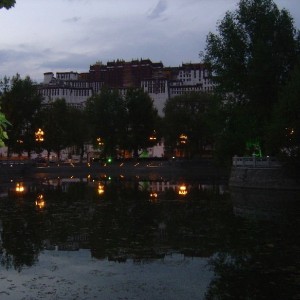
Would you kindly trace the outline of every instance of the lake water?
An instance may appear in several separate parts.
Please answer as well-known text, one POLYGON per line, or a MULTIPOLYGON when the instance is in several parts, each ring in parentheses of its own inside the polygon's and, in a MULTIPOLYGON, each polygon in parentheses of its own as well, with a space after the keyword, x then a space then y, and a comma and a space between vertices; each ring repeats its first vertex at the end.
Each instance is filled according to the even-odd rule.
POLYGON ((164 179, 152 181, 138 178, 110 177, 102 175, 97 177, 75 178, 44 178, 33 181, 14 180, 1 185, 0 212, 0 258, 1 262, 0 277, 0 299, 183 299, 300 299, 300 223, 299 194, 295 192, 248 190, 229 190, 227 186, 180 179, 169 181, 164 179))

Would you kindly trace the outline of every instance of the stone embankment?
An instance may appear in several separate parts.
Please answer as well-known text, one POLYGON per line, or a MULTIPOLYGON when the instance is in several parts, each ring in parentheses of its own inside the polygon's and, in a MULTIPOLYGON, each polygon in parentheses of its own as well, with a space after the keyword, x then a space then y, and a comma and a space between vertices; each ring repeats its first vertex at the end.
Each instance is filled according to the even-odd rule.
POLYGON ((228 172, 214 165, 212 161, 208 160, 152 160, 136 160, 118 161, 111 163, 93 163, 89 164, 85 163, 80 164, 78 163, 67 163, 44 165, 37 165, 30 163, 10 166, 9 164, 0 166, 0 178, 8 180, 13 175, 26 178, 36 178, 62 176, 84 176, 98 174, 104 174, 110 176, 118 176, 148 178, 153 179, 151 180, 166 179, 171 180, 181 178, 187 180, 197 180, 213 182, 228 182, 228 172))
POLYGON ((267 158, 237 157, 233 157, 233 163, 229 180, 229 186, 237 188, 252 188, 267 189, 290 190, 300 190, 300 179, 296 176, 291 176, 283 166, 281 166, 279 162, 274 159, 267 158))

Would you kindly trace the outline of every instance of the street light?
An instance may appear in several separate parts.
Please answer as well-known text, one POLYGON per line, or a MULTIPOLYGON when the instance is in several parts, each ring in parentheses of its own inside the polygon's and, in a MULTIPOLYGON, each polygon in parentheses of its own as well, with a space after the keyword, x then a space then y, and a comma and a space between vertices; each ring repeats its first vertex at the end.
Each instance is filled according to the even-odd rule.
POLYGON ((186 144, 188 140, 188 138, 186 134, 181 134, 179 137, 180 144, 186 144))
POLYGON ((151 141, 156 141, 157 137, 156 139, 156 132, 154 129, 153 132, 150 136, 149 139, 151 141))
POLYGON ((99 146, 103 146, 104 144, 103 140, 100 138, 102 137, 98 137, 97 140, 97 142, 99 146))
POLYGON ((35 140, 38 142, 43 142, 44 140, 44 131, 40 128, 39 127, 38 131, 35 132, 35 140))
POLYGON ((185 184, 181 184, 179 187, 178 194, 183 196, 187 195, 188 191, 187 192, 187 188, 185 184))
POLYGON ((158 195, 157 192, 153 191, 151 191, 149 197, 150 195, 150 201, 153 203, 157 202, 158 195))

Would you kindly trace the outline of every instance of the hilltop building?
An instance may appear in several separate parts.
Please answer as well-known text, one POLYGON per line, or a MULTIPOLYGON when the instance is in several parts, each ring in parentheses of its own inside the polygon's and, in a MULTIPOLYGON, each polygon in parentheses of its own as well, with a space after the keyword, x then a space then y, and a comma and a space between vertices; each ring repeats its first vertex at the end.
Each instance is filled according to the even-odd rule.
POLYGON ((192 92, 209 92, 213 91, 214 86, 204 65, 200 63, 188 63, 178 67, 164 67, 162 62, 154 63, 149 59, 126 61, 120 60, 109 62, 105 65, 100 62, 90 66, 89 72, 84 73, 70 72, 57 72, 54 78, 54 73, 50 72, 44 73, 44 82, 39 85, 39 91, 43 95, 45 103, 49 103, 59 98, 64 98, 69 105, 82 108, 88 98, 95 94, 99 93, 102 87, 106 86, 113 89, 118 89, 122 95, 126 94, 127 89, 132 88, 142 88, 153 100, 159 114, 163 116, 163 108, 166 101, 170 98, 192 92))
POLYGON ((100 84, 98 82, 99 86, 94 85, 98 83, 92 83, 88 81, 80 80, 80 75, 76 72, 57 72, 55 78, 53 72, 44 73, 44 81, 39 87, 39 91, 42 95, 45 103, 50 103, 55 100, 60 98, 64 98, 68 104, 75 107, 82 108, 87 99, 100 90, 100 84))

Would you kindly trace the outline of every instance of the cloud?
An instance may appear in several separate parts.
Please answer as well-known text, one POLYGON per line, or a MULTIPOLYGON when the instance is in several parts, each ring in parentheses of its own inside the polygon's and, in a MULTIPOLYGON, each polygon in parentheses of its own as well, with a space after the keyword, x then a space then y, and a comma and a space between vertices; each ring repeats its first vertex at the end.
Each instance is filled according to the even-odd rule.
POLYGON ((71 17, 73 18, 64 19, 63 22, 68 23, 76 23, 77 22, 82 18, 78 17, 71 17))
POLYGON ((167 8, 167 4, 166 0, 159 0, 159 1, 153 10, 148 14, 148 18, 151 19, 156 19, 160 17, 167 8))

